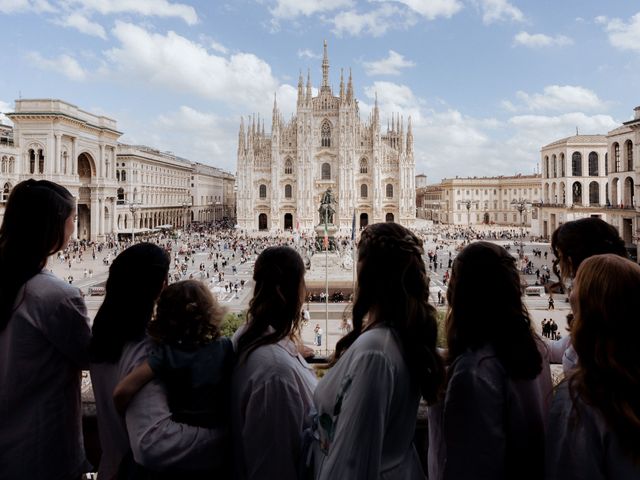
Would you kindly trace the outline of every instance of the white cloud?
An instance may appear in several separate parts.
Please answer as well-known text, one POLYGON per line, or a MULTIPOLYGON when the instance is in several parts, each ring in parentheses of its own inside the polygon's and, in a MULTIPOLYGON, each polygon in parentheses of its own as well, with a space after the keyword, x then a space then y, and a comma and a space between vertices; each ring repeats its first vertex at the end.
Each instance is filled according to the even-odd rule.
POLYGON ((322 58, 322 54, 318 53, 314 53, 312 50, 308 49, 299 49, 297 53, 297 54, 299 58, 318 59, 322 58))
POLYGON ((5 113, 13 111, 13 107, 7 102, 0 100, 0 124, 8 125, 12 125, 12 122, 6 117, 5 113))
POLYGON ((573 40, 570 38, 563 35, 556 35, 555 37, 543 34, 530 34, 524 31, 522 31, 514 36, 514 44, 533 48, 559 46, 565 46, 573 44, 573 40))
POLYGON ((398 75, 401 73, 401 69, 415 66, 414 62, 405 59, 404 56, 398 53, 393 50, 389 50, 389 57, 375 61, 367 62, 362 62, 367 75, 398 75))
POLYGON ((524 21, 524 15, 521 10, 513 5, 507 0, 479 0, 480 8, 482 12, 482 19, 484 24, 489 24, 500 21, 509 21, 520 22, 524 21))
POLYGON ((84 81, 87 77, 87 73, 78 62, 76 59, 67 54, 63 54, 55 58, 49 59, 43 57, 37 52, 32 52, 28 54, 28 58, 35 67, 45 70, 53 71, 63 75, 72 80, 77 81, 84 81))
POLYGON ((15 13, 20 13, 33 12, 37 13, 54 12, 55 8, 46 0, 0 0, 0 13, 10 14, 15 13))
POLYGON ((210 42, 210 46, 213 50, 223 54, 227 54, 229 52, 227 48, 223 45, 220 43, 213 40, 210 42))
POLYGON ((353 0, 277 0, 275 7, 270 10, 271 14, 276 18, 287 19, 294 18, 298 16, 310 16, 317 13, 321 13, 352 6, 353 0))
POLYGON ((106 52, 106 57, 119 76, 132 80, 184 92, 191 92, 205 98, 255 107, 262 105, 271 98, 278 85, 272 74, 269 64, 251 53, 237 53, 226 57, 210 53, 205 47, 171 31, 164 35, 150 32, 138 26, 129 23, 117 22, 111 34, 120 42, 120 46, 106 52))
POLYGON ((384 35, 387 31, 393 28, 407 28, 415 23, 415 18, 411 15, 407 15, 406 11, 390 4, 384 3, 377 9, 364 13, 359 13, 354 10, 344 11, 337 14, 331 21, 334 24, 333 33, 340 37, 344 35, 358 36, 362 34, 367 34, 376 37, 384 35))
MULTIPOLYGON (((531 111, 559 111, 592 110, 600 109, 605 107, 605 103, 598 97, 596 93, 584 87, 567 85, 562 86, 558 85, 551 85, 544 88, 543 93, 529 94, 520 90, 515 94, 523 104, 525 108, 531 111)), ((508 103, 503 105, 508 108, 508 103)))
POLYGON ((372 100, 377 96, 381 109, 396 112, 404 112, 409 113, 408 110, 417 107, 420 102, 409 87, 407 86, 385 81, 376 81, 370 86, 364 88, 365 95, 372 100))
POLYGON ((96 12, 102 15, 109 15, 127 13, 131 13, 146 16, 152 16, 170 18, 180 18, 189 25, 195 25, 198 21, 198 16, 196 11, 192 6, 179 3, 174 3, 164 0, 63 0, 63 2, 68 10, 73 11, 80 9, 89 12, 96 12))
POLYGON ((451 17, 461 10, 463 6, 459 0, 394 0, 405 5, 413 11, 430 20, 440 17, 449 18, 451 17))
POLYGON ((640 12, 631 17, 628 23, 623 20, 615 18, 611 19, 601 16, 595 19, 596 23, 604 25, 609 38, 609 42, 615 47, 622 50, 631 50, 636 52, 640 52, 640 12))
POLYGON ((66 17, 58 20, 55 23, 65 27, 73 28, 85 34, 98 37, 106 40, 107 36, 104 28, 99 24, 90 20, 82 14, 78 13, 72 13, 66 17))

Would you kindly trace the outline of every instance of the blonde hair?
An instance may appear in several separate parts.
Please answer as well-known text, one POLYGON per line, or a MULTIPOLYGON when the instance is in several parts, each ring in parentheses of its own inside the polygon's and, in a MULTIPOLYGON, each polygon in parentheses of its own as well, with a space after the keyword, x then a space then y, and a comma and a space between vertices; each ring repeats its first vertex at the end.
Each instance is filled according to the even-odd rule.
POLYGON ((184 280, 165 287, 158 300, 155 317, 149 324, 149 335, 159 343, 177 345, 183 348, 195 348, 213 341, 220 336, 220 328, 227 310, 221 306, 205 284, 197 280, 184 280))

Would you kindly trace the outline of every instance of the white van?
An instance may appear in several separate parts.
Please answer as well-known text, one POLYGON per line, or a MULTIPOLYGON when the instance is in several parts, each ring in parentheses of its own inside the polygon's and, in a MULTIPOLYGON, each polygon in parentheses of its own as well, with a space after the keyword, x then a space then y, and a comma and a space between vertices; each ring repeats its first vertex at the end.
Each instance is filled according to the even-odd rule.
POLYGON ((525 288, 525 295, 530 296, 542 296, 545 292, 545 288, 542 286, 529 286, 525 288))

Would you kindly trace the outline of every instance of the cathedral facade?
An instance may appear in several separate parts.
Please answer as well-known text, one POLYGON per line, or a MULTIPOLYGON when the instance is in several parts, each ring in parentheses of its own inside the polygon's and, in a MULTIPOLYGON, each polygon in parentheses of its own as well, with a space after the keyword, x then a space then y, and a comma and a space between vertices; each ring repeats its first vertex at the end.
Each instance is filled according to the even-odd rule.
POLYGON ((298 83, 296 112, 288 123, 284 120, 274 99, 271 133, 266 135, 264 125, 252 118, 247 125, 241 120, 238 144, 237 171, 237 221, 239 227, 249 232, 295 229, 309 232, 322 222, 318 209, 324 193, 330 188, 337 202, 333 222, 341 233, 350 234, 354 213, 359 229, 370 223, 395 221, 411 228, 415 219, 415 169, 412 126, 409 117, 405 133, 404 120, 396 114, 385 132, 381 133, 377 99, 369 119, 364 122, 360 119, 358 102, 354 96, 351 73, 346 86, 341 72, 338 96, 334 95, 329 80, 329 61, 325 41, 322 68, 322 82, 317 95, 313 95, 310 74, 307 75, 306 88, 301 73, 298 83))

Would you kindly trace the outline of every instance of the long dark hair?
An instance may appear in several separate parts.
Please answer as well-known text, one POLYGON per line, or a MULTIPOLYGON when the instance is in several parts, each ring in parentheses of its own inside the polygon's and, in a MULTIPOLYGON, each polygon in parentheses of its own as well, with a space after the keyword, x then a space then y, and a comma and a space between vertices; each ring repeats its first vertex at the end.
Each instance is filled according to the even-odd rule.
MULTIPOLYGON (((571 326, 572 342, 579 358, 578 367, 569 379, 570 391, 574 406, 580 405, 577 401, 578 394, 584 402, 600 411, 607 425, 615 434, 623 451, 636 465, 640 464, 640 445, 637 440, 640 436, 640 351, 637 344, 640 337, 640 324, 637 320, 640 307, 640 267, 631 261, 612 254, 592 256, 584 261, 578 270, 572 300, 574 319, 571 326)), ((579 408, 576 413, 580 416, 579 408)))
POLYGON ((603 220, 595 217, 590 217, 564 223, 553 232, 551 240, 551 245, 555 258, 553 265, 554 272, 560 281, 572 278, 578 269, 582 261, 591 256, 600 254, 611 253, 626 258, 627 254, 624 242, 614 227, 603 220))
POLYGON ((369 225, 362 233, 358 247, 358 280, 353 307, 353 330, 338 342, 332 364, 336 362, 364 331, 364 319, 368 315, 368 325, 385 324, 396 330, 412 378, 419 386, 423 398, 429 403, 436 402, 444 379, 444 370, 442 361, 436 351, 437 331, 437 314, 435 308, 428 303, 429 293, 429 283, 423 258, 424 251, 422 241, 406 228, 396 223, 388 222, 369 225))
POLYGON ((253 278, 255 282, 254 293, 249 306, 247 327, 238 340, 238 354, 240 362, 246 361, 249 354, 260 346, 276 343, 282 339, 298 333, 300 327, 303 296, 305 290, 304 277, 305 270, 302 258, 294 249, 284 246, 268 247, 261 253, 255 263, 253 278), (273 333, 266 333, 270 326, 274 329, 273 333))
POLYGON ((66 221, 73 214, 75 207, 74 198, 66 188, 50 181, 29 179, 20 183, 14 187, 8 199, 0 232, 0 332, 6 327, 12 314, 18 291, 30 279, 42 270, 49 256, 64 247, 66 221))
POLYGON ((103 303, 97 313, 93 323, 90 350, 91 361, 95 363, 116 363, 119 359, 124 345, 129 342, 142 340, 153 313, 155 303, 166 281, 170 263, 169 255, 159 246, 149 243, 140 243, 127 248, 115 258, 109 270, 109 275, 106 285, 106 293, 103 303))
POLYGON ((542 370, 542 358, 537 346, 537 340, 531 328, 530 316, 522 300, 522 288, 514 257, 503 248, 491 243, 482 241, 473 243, 464 248, 454 261, 447 296, 449 307, 446 322, 449 362, 453 361, 468 350, 475 351, 486 345, 491 345, 494 349, 497 357, 510 378, 516 380, 529 380, 535 378, 542 370))

